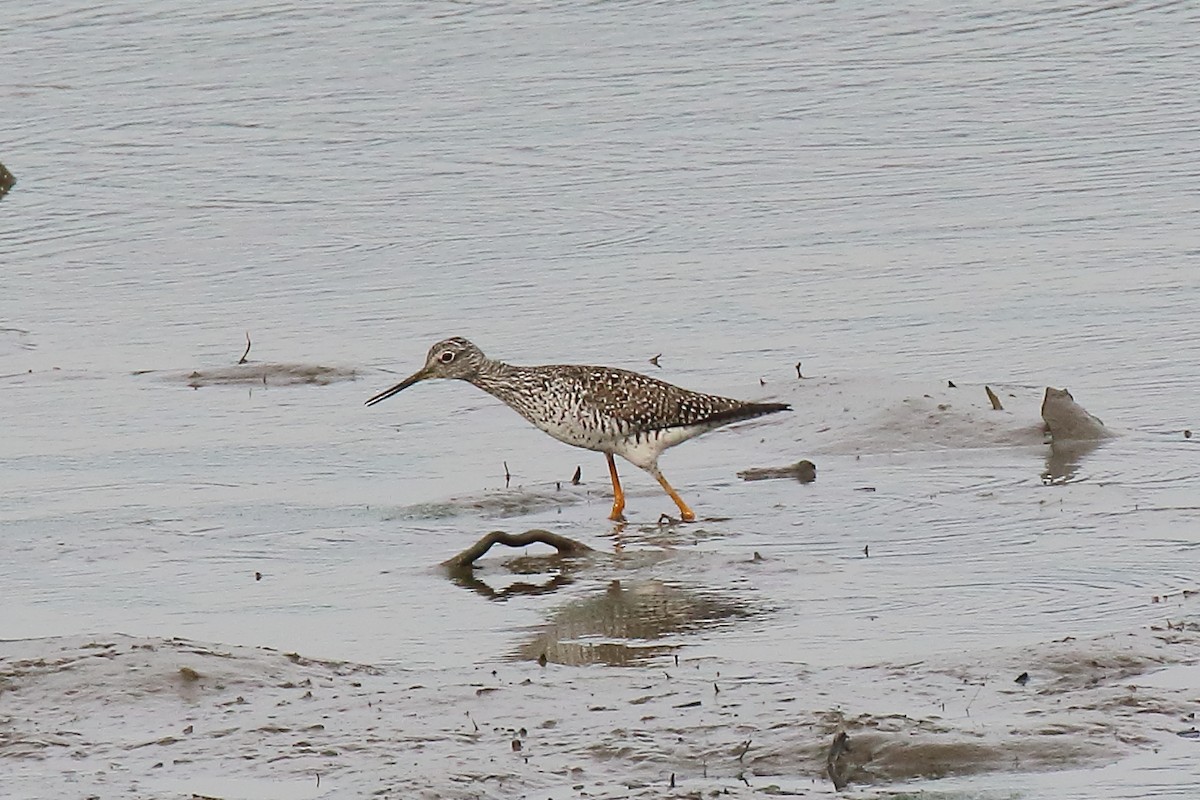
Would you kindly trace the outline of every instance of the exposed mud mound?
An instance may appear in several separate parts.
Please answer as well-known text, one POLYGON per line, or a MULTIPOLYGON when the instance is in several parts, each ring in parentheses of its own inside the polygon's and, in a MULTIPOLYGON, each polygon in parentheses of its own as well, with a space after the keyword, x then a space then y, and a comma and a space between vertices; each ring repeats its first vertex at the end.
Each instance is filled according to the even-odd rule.
POLYGON ((907 384, 878 384, 862 378, 817 380, 805 386, 810 416, 819 426, 800 440, 820 453, 875 453, 1045 445, 1048 436, 1060 446, 1086 441, 1099 442, 1117 434, 1078 404, 1066 390, 1047 388, 1044 392, 1024 387, 1000 387, 990 396, 986 390, 990 387, 961 385, 954 388, 931 388, 907 384), (1039 414, 1038 395, 1043 395, 1039 414))
POLYGON ((1041 408, 1041 415, 1052 438, 1055 443, 1097 440, 1110 438, 1117 435, 1105 426, 1101 420, 1088 412, 1076 402, 1068 390, 1047 387, 1041 408))
POLYGON ((518 488, 488 491, 476 494, 452 497, 445 500, 404 506, 389 515, 388 519, 444 519, 467 515, 500 518, 520 516, 545 510, 587 502, 589 494, 585 491, 563 485, 557 488, 518 488))
POLYGON ((248 363, 200 370, 156 373, 166 380, 183 383, 194 388, 222 385, 251 385, 279 386, 298 385, 327 385, 335 382, 356 380, 360 373, 357 369, 313 364, 277 363, 253 363, 248 363))

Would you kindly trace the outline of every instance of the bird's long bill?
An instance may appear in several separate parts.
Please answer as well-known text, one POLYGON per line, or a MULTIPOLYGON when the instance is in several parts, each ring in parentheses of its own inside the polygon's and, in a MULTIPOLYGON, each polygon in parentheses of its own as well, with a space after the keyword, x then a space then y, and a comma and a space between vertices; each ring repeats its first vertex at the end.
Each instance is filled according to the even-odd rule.
POLYGON ((367 400, 365 405, 370 406, 382 401, 398 393, 412 385, 429 377, 428 369, 423 368, 405 379, 399 383, 383 391, 367 400))

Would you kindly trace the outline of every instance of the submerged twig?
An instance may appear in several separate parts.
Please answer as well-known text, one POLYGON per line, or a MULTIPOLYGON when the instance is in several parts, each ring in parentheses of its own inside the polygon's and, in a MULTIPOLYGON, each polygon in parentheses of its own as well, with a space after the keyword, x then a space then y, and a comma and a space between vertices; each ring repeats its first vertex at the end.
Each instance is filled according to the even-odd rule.
POLYGON ((581 481, 581 467, 578 465, 571 479, 572 485, 580 485, 581 481))
POLYGON ((998 397, 989 386, 985 386, 985 392, 992 405, 993 410, 1004 410, 1000 400, 998 397))
POLYGON ((543 543, 554 547, 560 556, 571 556, 594 552, 592 548, 578 541, 540 529, 531 529, 519 534, 512 534, 502 531, 492 531, 483 537, 473 545, 452 558, 442 562, 442 567, 459 568, 469 567, 495 544, 501 544, 511 547, 524 547, 534 543, 543 543))

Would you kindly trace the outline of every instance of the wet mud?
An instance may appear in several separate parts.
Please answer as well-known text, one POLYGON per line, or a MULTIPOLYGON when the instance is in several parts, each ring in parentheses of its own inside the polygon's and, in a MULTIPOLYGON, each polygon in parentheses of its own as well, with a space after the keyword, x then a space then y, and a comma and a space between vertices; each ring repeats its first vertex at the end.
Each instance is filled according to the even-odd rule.
POLYGON ((520 486, 452 497, 441 500, 414 504, 398 508, 387 516, 388 520, 429 520, 448 519, 465 516, 480 516, 486 518, 503 518, 523 516, 543 511, 576 505, 598 498, 611 497, 611 492, 570 486, 569 481, 555 486, 520 486))
MULTIPOLYGON (((872 798, 976 775, 1097 767, 1188 738, 1200 700, 1169 677, 1200 662, 1200 634, 1193 619, 1114 635, 896 662, 862 658, 857 664, 818 667, 772 659, 759 663, 695 645, 748 627, 769 629, 777 609, 755 586, 798 579, 795 564, 777 556, 707 550, 714 541, 743 538, 741 523, 714 517, 693 524, 604 525, 610 540, 570 555, 485 553, 468 568, 441 570, 451 585, 498 605, 538 598, 541 622, 511 631, 503 656, 466 666, 409 668, 403 650, 389 663, 351 663, 262 648, 149 637, 70 637, 0 642, 0 760, 18 796, 36 796, 52 773, 56 792, 155 798, 166 796, 235 798, 380 796, 456 798, 561 797, 636 798, 834 794, 838 787, 872 798), (705 580, 719 574, 735 577, 725 586, 705 580)), ((900 384, 863 390, 864 379, 811 379, 793 389, 819 412, 773 424, 771 430, 844 468, 849 455, 926 451, 1026 448, 1046 483, 1068 483, 1111 437, 1046 436, 1047 424, 1095 432, 1097 421, 1068 395, 1047 393, 1041 410, 1034 387, 997 387, 1002 410, 972 386, 924 391, 900 384)), ((379 521, 406 520, 469 527, 477 520, 559 514, 575 506, 608 502, 607 483, 575 484, 568 479, 465 494, 382 512, 379 521)), ((358 371, 306 365, 250 363, 201 372, 151 374, 192 386, 325 383, 356 378, 358 371)), ((808 459, 789 466, 743 471, 742 480, 812 477, 808 459)))
POLYGON ((193 388, 224 385, 255 385, 278 386, 301 385, 326 385, 338 382, 356 380, 362 372, 354 368, 297 363, 249 363, 187 371, 146 371, 135 373, 135 375, 155 375, 167 381, 183 383, 193 388))
POLYGON ((1104 763, 1183 736, 1200 700, 1161 678, 1200 660, 1200 633, 1194 623, 900 664, 884 663, 810 671, 799 665, 764 664, 761 668, 670 654, 669 635, 696 625, 735 624, 750 612, 743 602, 663 584, 614 582, 599 596, 567 604, 509 660, 465 670, 409 670, 401 663, 372 665, 326 660, 261 648, 118 635, 0 642, 0 756, 13 796, 28 796, 50 776, 63 791, 138 797, 185 796, 266 797, 271 784, 299 797, 383 796, 469 798, 544 796, 642 797, 753 796, 832 791, 828 773, 833 761, 844 784, 860 790, 985 772, 1047 770, 1104 763), (830 741, 844 732, 844 746, 830 754, 830 741), (579 667, 597 663, 624 665, 620 670, 579 667))
MULTIPOLYGON (((515 797, 681 798, 698 796, 833 795, 837 784, 868 798, 943 786, 937 781, 1099 766, 1189 740, 1200 698, 1183 686, 1200 658, 1194 595, 1171 594, 1170 620, 1112 635, 1072 638, 897 661, 872 655, 872 638, 861 639, 856 661, 810 666, 802 643, 759 660, 722 650, 721 642, 750 627, 772 638, 783 587, 880 563, 875 545, 854 563, 842 557, 789 558, 783 543, 735 552, 712 546, 765 535, 716 517, 690 525, 648 524, 587 527, 595 551, 573 558, 527 552, 515 557, 487 555, 474 568, 439 572, 455 588, 500 606, 537 598, 539 623, 508 631, 502 656, 419 667, 408 665, 403 646, 387 661, 352 663, 257 647, 111 634, 0 642, 0 764, 13 796, 46 796, 48 775, 54 796, 334 797, 506 798, 515 797)), ((796 392, 823 393, 823 413, 774 428, 831 454, 844 471, 847 453, 916 450, 1012 447, 1029 448, 1030 461, 1062 457, 1045 468, 1067 476, 1100 443, 1046 444, 1034 389, 1001 391, 1007 411, 993 410, 981 391, 962 401, 949 390, 853 407, 854 383, 813 379, 796 392)), ((606 495, 606 487, 563 483, 468 494, 380 513, 369 526, 386 529, 388 519, 449 520, 461 535, 474 519, 556 512, 606 495)), ((827 594, 869 595, 871 586, 847 577, 846 583, 825 582, 817 595, 786 595, 789 604, 816 618, 827 594)), ((870 629, 879 604, 857 605, 822 624, 870 629)), ((440 617, 432 628, 447 636, 478 634, 470 624, 440 617)), ((441 614, 398 588, 394 602, 441 614)), ((963 503, 974 509, 984 495, 972 493, 963 503)), ((777 530, 780 518, 772 516, 762 529, 777 530)))
MULTIPOLYGON (((978 450, 998 448, 1038 448, 1043 455, 1042 482, 1047 484, 1072 482, 1087 458, 1122 433, 1091 414, 1064 389, 998 385, 999 395, 984 392, 991 387, 963 385, 934 387, 900 383, 889 385, 865 382, 862 378, 823 378, 805 382, 792 396, 841 410, 824 417, 801 438, 808 452, 830 455, 856 455, 941 450, 978 450)), ((787 468, 738 472, 745 479, 786 476, 787 468)))
POLYGON ((1114 437, 1116 433, 1104 425, 1103 421, 1088 412, 1075 401, 1069 390, 1047 387, 1041 408, 1041 415, 1044 421, 1049 435, 1055 443, 1061 443, 1075 441, 1095 441, 1114 437))

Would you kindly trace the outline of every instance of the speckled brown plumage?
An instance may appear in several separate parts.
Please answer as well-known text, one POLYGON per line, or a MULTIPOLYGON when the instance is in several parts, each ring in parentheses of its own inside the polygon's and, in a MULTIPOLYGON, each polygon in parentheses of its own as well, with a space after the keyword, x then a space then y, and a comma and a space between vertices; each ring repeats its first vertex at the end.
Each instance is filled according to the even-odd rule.
POLYGON ((410 377, 366 401, 370 406, 424 379, 441 378, 465 380, 503 401, 541 430, 565 443, 607 454, 614 491, 613 519, 620 519, 624 501, 612 456, 617 454, 653 475, 677 504, 685 521, 695 516, 661 474, 656 462, 663 450, 721 426, 791 408, 786 404, 745 402, 729 398, 693 392, 635 372, 608 367, 575 365, 517 366, 487 358, 474 344, 457 336, 438 343, 429 350, 425 366, 410 377))

